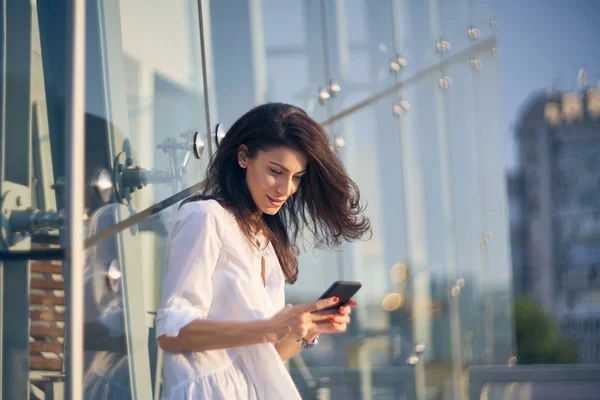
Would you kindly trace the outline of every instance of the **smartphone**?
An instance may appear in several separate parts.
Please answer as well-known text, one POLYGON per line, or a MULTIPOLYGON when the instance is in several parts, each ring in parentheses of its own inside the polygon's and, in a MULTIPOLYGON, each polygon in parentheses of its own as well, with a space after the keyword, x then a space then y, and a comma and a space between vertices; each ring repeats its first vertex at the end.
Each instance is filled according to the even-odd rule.
POLYGON ((336 296, 340 299, 339 303, 334 306, 328 308, 325 310, 333 309, 337 308, 346 304, 358 291, 362 285, 360 282, 348 281, 336 281, 323 293, 319 299, 323 299, 332 297, 336 296))

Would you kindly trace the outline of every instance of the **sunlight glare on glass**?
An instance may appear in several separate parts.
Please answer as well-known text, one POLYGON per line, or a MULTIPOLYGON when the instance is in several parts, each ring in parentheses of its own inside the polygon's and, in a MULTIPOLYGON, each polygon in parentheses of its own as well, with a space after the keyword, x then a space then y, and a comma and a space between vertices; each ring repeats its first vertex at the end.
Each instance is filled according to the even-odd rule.
POLYGON ((386 295, 382 302, 382 306, 384 310, 389 312, 394 311, 401 307, 403 303, 404 299, 402 295, 402 294, 394 292, 386 295))
POLYGON ((390 270, 390 278, 392 282, 397 283, 401 283, 406 279, 407 273, 407 268, 405 264, 401 263, 396 263, 398 264, 393 265, 391 269, 390 270))

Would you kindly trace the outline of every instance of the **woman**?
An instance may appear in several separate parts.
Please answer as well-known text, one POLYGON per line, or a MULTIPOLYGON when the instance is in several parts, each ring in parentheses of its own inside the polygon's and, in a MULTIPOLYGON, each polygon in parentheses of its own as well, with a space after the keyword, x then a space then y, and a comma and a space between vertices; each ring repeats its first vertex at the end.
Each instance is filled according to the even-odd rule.
POLYGON ((316 246, 337 246, 344 240, 357 240, 370 231, 369 221, 362 214, 359 191, 330 147, 325 131, 301 109, 285 104, 266 104, 249 111, 233 125, 221 143, 207 171, 206 185, 203 192, 184 201, 177 214, 171 232, 166 266, 161 286, 161 303, 156 320, 158 343, 165 351, 163 367, 163 399, 291 399, 300 397, 283 362, 314 343, 319 335, 346 331, 354 300, 345 306, 325 311, 339 301, 336 297, 294 306, 284 304, 284 283, 295 283, 298 273, 296 242, 302 229, 312 232, 316 246))

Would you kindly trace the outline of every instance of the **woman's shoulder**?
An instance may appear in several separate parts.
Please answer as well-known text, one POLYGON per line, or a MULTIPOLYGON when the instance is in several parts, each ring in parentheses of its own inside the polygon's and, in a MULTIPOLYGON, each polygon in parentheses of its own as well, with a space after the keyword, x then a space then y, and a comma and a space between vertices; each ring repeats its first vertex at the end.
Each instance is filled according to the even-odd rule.
POLYGON ((188 219, 189 218, 213 218, 220 221, 227 216, 227 212, 221 204, 216 199, 198 199, 200 200, 189 201, 182 205, 178 211, 178 218, 188 219))
POLYGON ((227 211, 220 205, 218 201, 210 199, 198 199, 200 200, 189 201, 181 205, 174 215, 170 234, 172 238, 176 238, 182 235, 191 235, 214 234, 218 237, 224 237, 229 225, 227 211))

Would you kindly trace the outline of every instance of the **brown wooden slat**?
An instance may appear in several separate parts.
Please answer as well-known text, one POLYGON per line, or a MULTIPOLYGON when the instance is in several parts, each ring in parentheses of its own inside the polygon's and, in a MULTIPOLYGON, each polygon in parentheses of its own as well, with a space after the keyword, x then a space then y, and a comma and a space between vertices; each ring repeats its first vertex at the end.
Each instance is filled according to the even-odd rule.
POLYGON ((64 328, 47 327, 31 326, 30 331, 30 336, 49 337, 63 337, 64 335, 64 328))
POLYGON ((49 279, 42 279, 32 278, 31 280, 30 287, 33 289, 40 289, 59 290, 63 290, 64 286, 63 282, 61 281, 56 281, 49 279))
POLYGON ((63 344, 56 342, 30 342, 29 344, 30 348, 30 352, 44 352, 63 353, 63 344))
POLYGON ((30 316, 31 320, 38 321, 64 321, 65 319, 64 313, 55 312, 51 311, 30 311, 30 316))
POLYGON ((47 295, 31 294, 30 297, 30 304, 37 305, 64 305, 64 297, 60 297, 51 295, 47 295))
POLYGON ((62 370, 62 363, 63 363, 62 359, 50 359, 38 356, 31 356, 30 359, 30 370, 47 370, 58 371, 62 370))
POLYGON ((62 265, 60 264, 55 264, 44 262, 32 262, 31 265, 31 272, 40 273, 45 273, 62 274, 62 265))

